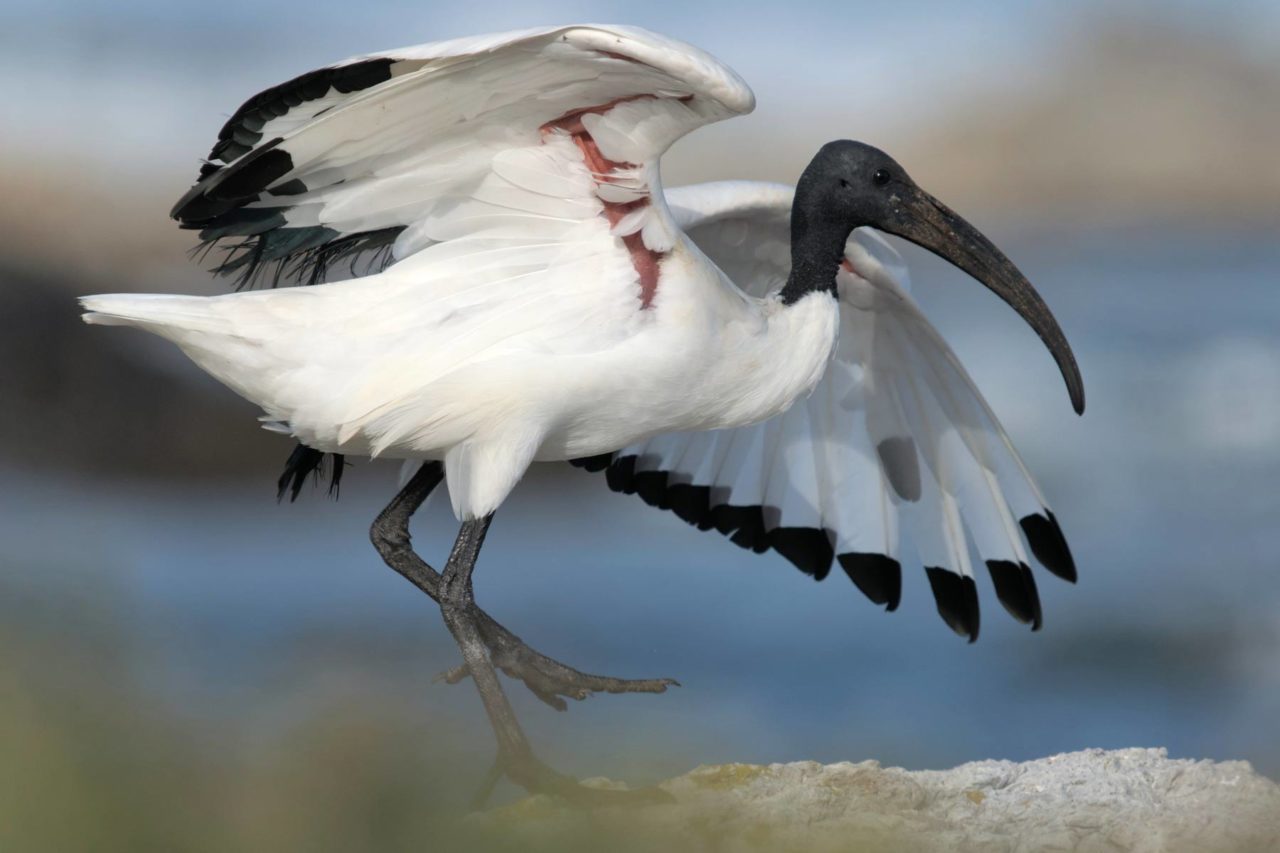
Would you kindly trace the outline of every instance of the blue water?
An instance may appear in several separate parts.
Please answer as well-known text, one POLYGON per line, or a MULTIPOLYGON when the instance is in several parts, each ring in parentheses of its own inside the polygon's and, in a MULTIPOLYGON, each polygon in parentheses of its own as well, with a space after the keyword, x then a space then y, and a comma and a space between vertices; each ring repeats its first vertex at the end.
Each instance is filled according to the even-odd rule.
MULTIPOLYGON (((914 768, 990 757, 1020 759, 1086 747, 1165 746, 1176 756, 1246 759, 1280 777, 1280 489, 1280 248, 1265 239, 1154 233, 1027 240, 1013 253, 1056 311, 1080 358, 1090 400, 1087 415, 1076 419, 1052 363, 1029 331, 988 293, 929 258, 913 255, 917 295, 959 352, 1042 482, 1073 547, 1082 579, 1074 587, 1039 573, 1046 627, 1035 635, 1008 618, 984 588, 982 639, 966 646, 936 616, 923 572, 907 570, 901 610, 885 615, 838 575, 816 584, 773 555, 757 557, 606 488, 596 474, 541 465, 498 516, 477 573, 477 596, 489 611, 539 649, 583 669, 623 676, 673 676, 685 685, 660 697, 598 697, 558 715, 515 692, 525 724, 543 752, 571 771, 608 774, 624 759, 648 773, 676 772, 703 762, 873 759, 914 768)), ((271 470, 258 481, 202 487, 87 481, 12 468, 0 497, 0 582, 14 601, 67 602, 106 613, 128 633, 128 660, 155 701, 186 715, 238 725, 290 690, 297 672, 365 670, 413 695, 425 714, 471 718, 479 746, 486 729, 470 686, 430 685, 430 675, 456 662, 452 644, 429 601, 382 565, 365 539, 369 521, 396 488, 394 466, 361 464, 350 470, 340 502, 309 493, 295 505, 275 506, 271 470)), ((418 522, 416 543, 425 556, 442 559, 454 528, 445 501, 436 501, 418 522)), ((56 628, 93 642, 81 623, 56 628)), ((56 608, 31 618, 47 631, 56 608)))

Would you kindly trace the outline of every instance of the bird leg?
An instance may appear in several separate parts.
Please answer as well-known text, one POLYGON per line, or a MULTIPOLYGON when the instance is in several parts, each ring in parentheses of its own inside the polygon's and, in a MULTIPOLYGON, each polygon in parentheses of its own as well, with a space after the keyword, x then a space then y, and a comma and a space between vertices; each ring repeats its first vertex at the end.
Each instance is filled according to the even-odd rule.
POLYGON ((472 804, 475 808, 484 804, 501 774, 532 792, 553 793, 584 805, 669 801, 669 795, 656 788, 621 791, 587 788, 542 763, 533 753, 494 671, 495 657, 506 674, 519 678, 545 702, 563 711, 565 705, 559 694, 581 699, 595 690, 614 692, 663 692, 673 680, 625 680, 585 675, 535 652, 475 605, 471 577, 492 516, 463 523, 442 574, 435 571, 411 549, 407 521, 444 477, 441 464, 428 461, 374 521, 370 537, 386 563, 441 605, 443 618, 462 653, 464 664, 444 676, 452 684, 470 674, 477 687, 498 743, 498 757, 472 804))
MULTIPOLYGON (((623 679, 584 673, 539 653, 473 603, 480 637, 489 652, 489 661, 509 677, 519 680, 543 702, 561 712, 567 709, 565 698, 581 700, 595 693, 662 693, 670 686, 680 686, 676 679, 623 679)), ((412 550, 408 526, 410 518, 444 477, 440 462, 430 461, 425 463, 376 519, 371 530, 371 539, 386 563, 437 602, 441 603, 441 576, 412 550)), ((437 678, 453 685, 470 675, 466 662, 443 673, 437 678)))

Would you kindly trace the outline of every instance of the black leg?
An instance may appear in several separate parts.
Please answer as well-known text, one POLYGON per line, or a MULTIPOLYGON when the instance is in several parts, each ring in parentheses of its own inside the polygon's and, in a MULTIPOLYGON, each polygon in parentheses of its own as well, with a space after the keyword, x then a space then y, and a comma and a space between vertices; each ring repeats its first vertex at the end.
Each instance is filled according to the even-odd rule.
MULTIPOLYGON (((509 677, 520 680, 541 700, 557 710, 566 711, 565 697, 581 701, 594 693, 662 693, 670 686, 680 685, 675 679, 623 679, 581 672, 536 651, 482 610, 477 609, 478 632, 489 652, 491 663, 509 677)), ((443 479, 443 468, 440 462, 426 462, 376 519, 371 529, 371 539, 386 563, 437 602, 441 601, 440 588, 441 576, 412 550, 408 526, 410 518, 443 479)), ((440 679, 454 685, 470 675, 466 663, 441 674, 440 679)))
MULTIPOLYGON (((670 686, 679 686, 679 682, 671 678, 649 679, 623 679, 584 673, 539 653, 483 611, 478 610, 478 626, 480 635, 490 652, 490 662, 509 677, 520 681, 543 702, 560 712, 568 709, 564 698, 582 700, 595 693, 662 693, 670 686)), ((437 679, 453 684, 463 681, 470 673, 465 663, 439 675, 437 679)))
POLYGON ((437 461, 427 461, 373 522, 369 537, 386 563, 438 603, 440 599, 439 588, 441 576, 413 551, 408 527, 410 518, 444 478, 443 465, 437 461))
MULTIPOLYGON (((566 793, 579 787, 575 780, 554 771, 536 759, 505 694, 489 659, 487 647, 480 635, 478 613, 473 594, 472 574, 492 516, 462 524, 445 567, 440 584, 440 608, 446 624, 458 645, 466 665, 473 677, 498 743, 497 767, 519 784, 532 791, 566 793)), ((492 782, 487 778, 481 792, 492 789, 492 782)))
POLYGON ((622 792, 587 788, 540 762, 533 753, 497 677, 491 655, 502 661, 504 672, 520 678, 543 700, 563 711, 564 704, 557 694, 583 698, 595 689, 616 692, 663 692, 671 679, 632 681, 585 675, 533 651, 475 605, 471 576, 492 517, 463 523, 442 575, 434 570, 412 550, 408 528, 409 519, 444 476, 439 462, 427 462, 374 521, 370 537, 385 562, 438 603, 445 621, 461 652, 465 663, 445 676, 452 684, 470 674, 477 687, 498 743, 498 758, 477 795, 477 807, 487 799, 498 777, 504 773, 529 791, 558 794, 582 804, 667 801, 670 796, 656 788, 622 792), (574 684, 574 677, 587 680, 588 686, 574 684))
POLYGON ((446 624, 457 643, 468 668, 475 674, 474 679, 499 743, 499 754, 510 760, 532 758, 532 753, 489 660, 488 651, 479 633, 471 579, 472 572, 492 517, 488 516, 480 520, 465 522, 461 528, 445 567, 440 586, 440 608, 446 624))

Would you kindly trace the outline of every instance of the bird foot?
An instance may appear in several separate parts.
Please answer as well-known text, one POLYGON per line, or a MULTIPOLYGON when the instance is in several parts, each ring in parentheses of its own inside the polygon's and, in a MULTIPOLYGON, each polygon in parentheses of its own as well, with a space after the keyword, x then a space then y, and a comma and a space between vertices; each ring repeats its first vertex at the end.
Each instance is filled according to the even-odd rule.
MULTIPOLYGON (((680 686, 676 679, 622 679, 583 673, 537 652, 479 608, 475 608, 474 614, 481 638, 488 650, 491 663, 509 677, 520 681, 543 702, 560 712, 567 709, 566 698, 582 700, 595 693, 664 693, 669 686, 680 686)), ((469 668, 464 664, 437 675, 436 680, 455 685, 469 676, 469 668)))

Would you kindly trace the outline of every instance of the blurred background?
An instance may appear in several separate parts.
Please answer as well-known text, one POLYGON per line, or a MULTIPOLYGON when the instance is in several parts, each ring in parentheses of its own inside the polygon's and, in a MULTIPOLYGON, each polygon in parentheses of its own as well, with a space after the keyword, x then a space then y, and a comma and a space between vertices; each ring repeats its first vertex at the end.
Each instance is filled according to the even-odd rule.
MULTIPOLYGON (((1053 502, 1081 569, 1077 588, 1040 574, 1046 628, 1035 636, 1004 616, 986 587, 982 639, 968 647, 938 620, 923 572, 907 567, 902 608, 886 616, 839 576, 816 585, 775 555, 755 556, 607 489, 601 477, 561 466, 539 466, 498 517, 476 579, 482 605, 539 649, 591 672, 678 678, 685 685, 662 696, 598 697, 556 715, 516 685, 511 694, 540 753, 566 772, 652 782, 702 763, 865 760, 925 769, 985 758, 1020 760, 1089 747, 1166 746, 1174 757, 1244 759, 1280 777, 1280 202, 1280 6, 1274 3, 826 2, 775 3, 349 2, 1 0, 0 22, 0 300, 0 850, 415 849, 434 844, 489 765, 493 745, 473 687, 431 683, 457 655, 432 603, 383 566, 365 538, 369 522, 396 490, 396 465, 360 463, 348 470, 339 502, 310 487, 296 504, 276 506, 273 485, 293 442, 257 429, 256 411, 153 338, 80 325, 74 296, 113 290, 223 291, 186 255, 194 241, 166 218, 228 114, 255 91, 352 54, 485 31, 592 19, 639 24, 698 44, 740 71, 758 93, 755 114, 697 132, 663 160, 667 185, 738 176, 792 182, 821 142, 855 136, 893 152, 921 184, 977 222, 1035 282, 1073 341, 1089 389, 1089 413, 1075 418, 1051 361, 1014 314, 970 280, 909 247, 917 297, 969 367, 1053 502)), ((445 502, 420 515, 415 543, 428 559, 442 560, 455 529, 445 502)))

